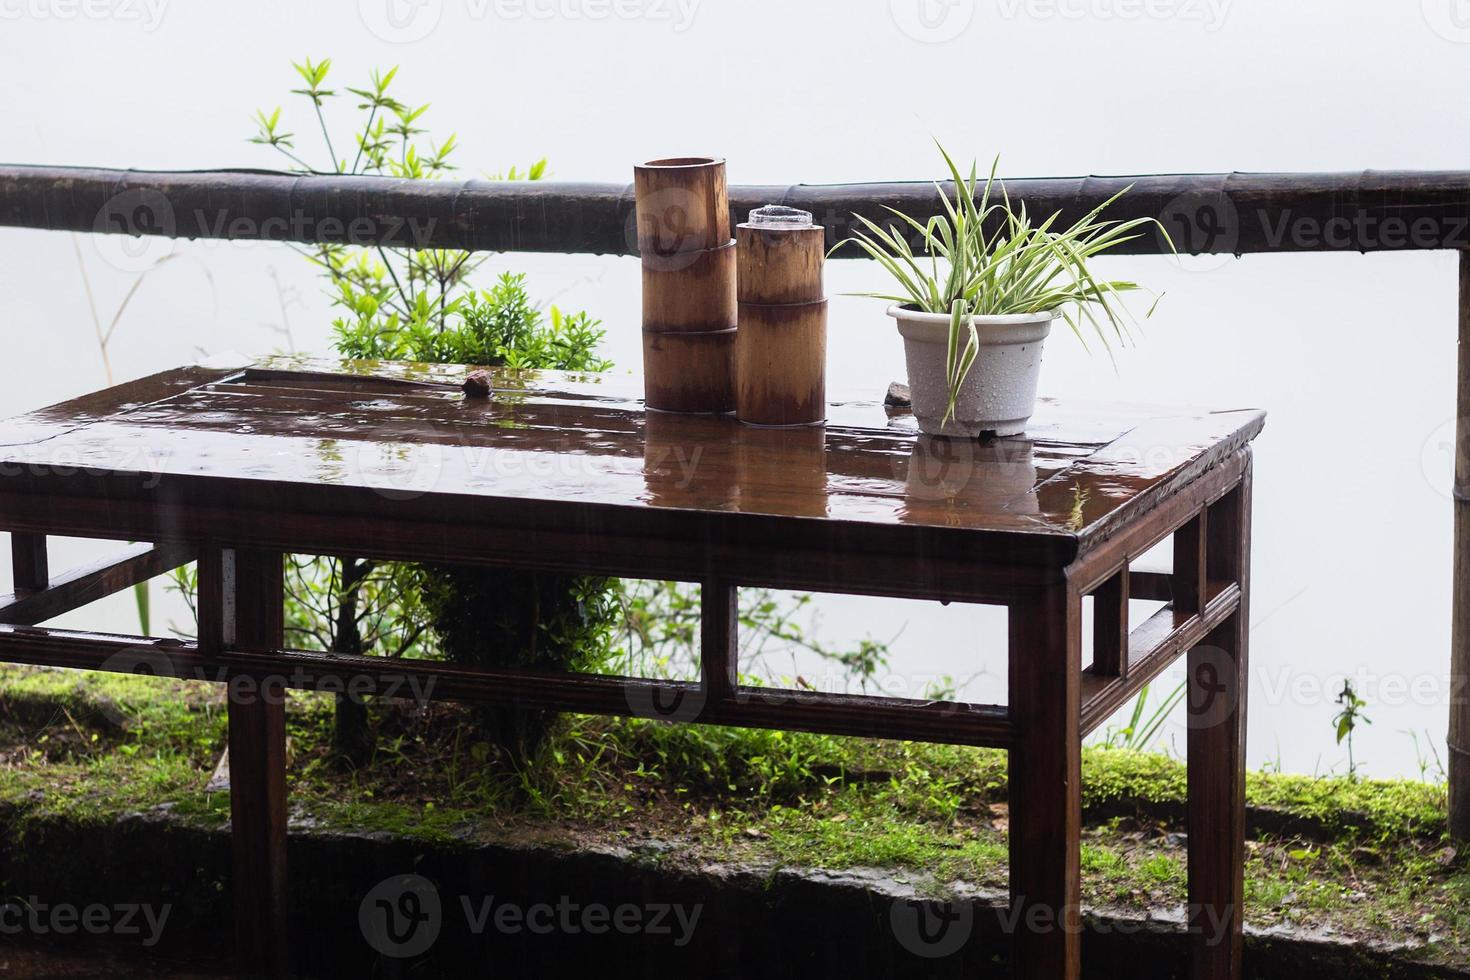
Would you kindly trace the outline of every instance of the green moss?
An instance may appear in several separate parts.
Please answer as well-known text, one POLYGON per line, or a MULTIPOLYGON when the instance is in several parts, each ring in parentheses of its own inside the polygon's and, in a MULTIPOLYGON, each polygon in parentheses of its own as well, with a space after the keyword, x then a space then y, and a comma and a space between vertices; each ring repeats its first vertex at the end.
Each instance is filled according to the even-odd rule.
POLYGON ((398 803, 359 800, 343 802, 319 802, 310 808, 309 817, 321 827, 361 833, 386 833, 437 844, 445 844, 463 840, 462 832, 468 814, 456 809, 441 809, 431 804, 415 806, 398 803))
POLYGON ((1400 780, 1351 779, 1345 776, 1322 777, 1282 774, 1253 773, 1248 776, 1247 793, 1250 803, 1318 821, 1331 830, 1348 831, 1359 828, 1375 835, 1424 835, 1438 837, 1445 829, 1447 800, 1444 785, 1400 780))
POLYGON ((7 828, 13 833, 21 833, 29 823, 63 819, 82 825, 94 825, 168 804, 182 813, 199 813, 208 811, 207 795, 219 798, 227 809, 225 794, 203 794, 198 767, 190 760, 172 752, 128 757, 107 754, 81 763, 59 763, 36 767, 0 767, 0 803, 17 814, 7 828))

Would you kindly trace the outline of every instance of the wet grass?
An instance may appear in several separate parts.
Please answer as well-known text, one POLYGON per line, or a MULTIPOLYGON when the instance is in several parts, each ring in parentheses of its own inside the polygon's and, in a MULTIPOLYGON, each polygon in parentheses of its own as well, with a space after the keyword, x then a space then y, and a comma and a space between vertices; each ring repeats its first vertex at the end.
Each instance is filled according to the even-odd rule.
MULTIPOLYGON (((313 695, 291 698, 288 715, 292 819, 323 828, 402 835, 432 841, 518 837, 571 847, 596 842, 678 842, 656 859, 697 865, 722 859, 768 866, 881 867, 940 892, 957 882, 1000 890, 1006 884, 1006 759, 1000 751, 574 716, 565 717, 533 765, 511 767, 478 735, 468 712, 454 706, 374 706, 376 753, 361 769, 343 766, 329 754, 332 701, 313 695)), ((1360 940, 1415 945, 1424 960, 1464 963, 1470 953, 1470 862, 1444 837, 1445 788, 1425 783, 1252 773, 1247 782, 1253 821, 1246 886, 1248 924, 1326 929, 1360 940)), ((223 694, 216 688, 159 679, 0 667, 0 805, 14 814, 12 833, 37 820, 93 822, 165 806, 180 818, 218 827, 228 816, 228 794, 205 789, 225 742, 223 694)), ((1093 747, 1084 753, 1084 804, 1088 817, 1082 857, 1087 901, 1098 906, 1141 910, 1178 909, 1185 896, 1184 766, 1163 755, 1093 747)))

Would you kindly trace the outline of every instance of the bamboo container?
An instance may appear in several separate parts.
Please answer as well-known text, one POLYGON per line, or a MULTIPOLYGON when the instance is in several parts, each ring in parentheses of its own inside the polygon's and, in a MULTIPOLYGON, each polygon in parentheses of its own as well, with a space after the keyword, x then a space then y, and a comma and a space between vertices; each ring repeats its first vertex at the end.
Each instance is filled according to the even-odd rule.
POLYGON ((751 220, 738 226, 738 329, 736 345, 736 413, 741 422, 769 426, 815 425, 826 421, 825 375, 827 307, 822 291, 824 229, 811 223, 811 214, 775 205, 751 212, 751 220))
POLYGON ((643 331, 643 351, 646 406, 660 411, 692 413, 727 413, 735 409, 734 358, 737 330, 732 328, 721 331, 689 332, 643 331))
POLYGON ((760 214, 763 220, 746 222, 737 226, 736 235, 739 253, 738 301, 750 303, 787 304, 816 302, 823 299, 823 266, 825 255, 825 228, 811 223, 811 214, 788 208, 769 206, 751 214, 760 214))
POLYGON ((736 354, 736 412, 741 422, 769 426, 812 425, 825 422, 825 372, 827 300, 808 303, 775 305, 740 302, 736 354))
POLYGON ((737 322, 736 289, 736 243, 731 241, 721 247, 667 256, 644 256, 642 262, 642 305, 644 330, 658 332, 706 332, 712 329, 725 330, 732 328, 737 322))
POLYGON ((640 255, 669 255, 722 247, 731 237, 724 159, 711 157, 681 157, 652 160, 634 167, 634 187, 637 218, 637 244, 640 255))
POLYGON ((690 157, 657 160, 636 166, 634 184, 638 241, 641 254, 645 407, 660 411, 694 413, 727 413, 734 409, 734 352, 738 313, 736 299, 736 246, 731 234, 723 159, 690 157))

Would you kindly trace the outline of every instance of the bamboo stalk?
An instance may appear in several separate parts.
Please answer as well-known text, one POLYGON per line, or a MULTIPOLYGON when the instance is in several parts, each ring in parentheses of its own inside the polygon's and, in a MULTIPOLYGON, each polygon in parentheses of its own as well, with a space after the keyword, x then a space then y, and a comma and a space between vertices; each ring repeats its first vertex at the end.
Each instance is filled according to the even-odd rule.
POLYGON ((1461 251, 1459 259, 1459 289, 1457 417, 1454 471, 1454 543, 1450 685, 1450 712, 1448 736, 1448 783, 1449 797, 1448 824, 1451 835, 1461 840, 1470 840, 1470 691, 1465 690, 1470 681, 1470 251, 1461 251))
POLYGON ((743 222, 735 229, 739 254, 738 299, 743 303, 786 304, 812 303, 823 300, 823 265, 826 249, 824 229, 820 226, 770 228, 743 222))
POLYGON ((634 167, 637 241, 642 257, 642 307, 645 405, 666 412, 722 414, 734 409, 734 346, 736 322, 736 249, 731 234, 724 161, 710 156, 657 159, 634 167))
POLYGON ((827 323, 827 300, 806 303, 779 305, 739 303, 739 328, 735 349, 736 409, 739 420, 748 424, 777 426, 818 424, 826 419, 825 372, 827 323))
POLYGON ((720 248, 730 239, 730 218, 724 159, 709 157, 680 157, 648 161, 634 167, 634 193, 637 211, 637 244, 640 254, 668 256, 686 252, 720 248))
MULTIPOLYGON (((626 184, 486 181, 415 181, 373 176, 301 175, 255 170, 157 171, 0 165, 0 225, 74 231, 157 234, 171 237, 365 243, 493 251, 637 254, 633 188, 626 184)), ((1029 212, 1073 221, 1121 190, 1132 187, 1108 212, 1113 218, 1154 217, 1164 221, 1181 252, 1216 253, 1470 249, 1470 171, 1359 171, 1343 173, 1206 174, 1006 179, 1012 204, 1024 203, 1029 212)), ((829 246, 852 232, 854 211, 876 221, 887 221, 884 205, 900 208, 922 221, 940 210, 934 183, 918 181, 838 185, 730 186, 730 208, 740 214, 770 202, 811 211, 827 229, 829 246)), ((1147 234, 1118 248, 1120 254, 1158 254, 1170 251, 1162 236, 1147 234)), ((858 258, 856 250, 841 249, 833 257, 858 258)))
POLYGON ((666 256, 645 255, 642 259, 642 316, 644 329, 653 332, 697 332, 722 331, 734 328, 737 322, 736 284, 736 247, 733 241, 722 247, 666 256))
POLYGON ((733 328, 723 331, 692 332, 643 332, 643 355, 646 406, 659 411, 704 414, 725 414, 735 409, 734 376, 734 350, 737 330, 733 328))

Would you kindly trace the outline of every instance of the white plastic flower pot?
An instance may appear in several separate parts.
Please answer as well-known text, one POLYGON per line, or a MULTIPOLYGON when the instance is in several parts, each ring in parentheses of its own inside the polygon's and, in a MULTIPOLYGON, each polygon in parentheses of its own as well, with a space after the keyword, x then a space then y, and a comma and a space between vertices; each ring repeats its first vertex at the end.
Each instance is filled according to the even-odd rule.
POLYGON ((977 437, 988 432, 1005 437, 1022 433, 1034 411, 1044 343, 1051 330, 1055 312, 970 317, 979 338, 978 354, 960 388, 954 417, 944 422, 949 394, 946 369, 950 316, 907 309, 896 305, 889 308, 904 342, 912 409, 922 433, 955 437, 977 437))

